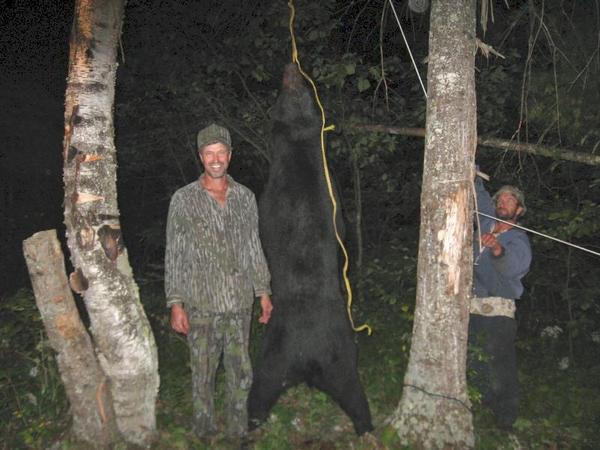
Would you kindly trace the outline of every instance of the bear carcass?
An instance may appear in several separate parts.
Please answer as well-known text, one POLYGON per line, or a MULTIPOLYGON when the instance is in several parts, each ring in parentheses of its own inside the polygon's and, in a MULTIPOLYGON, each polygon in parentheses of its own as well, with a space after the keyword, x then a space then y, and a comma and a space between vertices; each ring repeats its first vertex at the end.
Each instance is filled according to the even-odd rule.
POLYGON ((340 252, 332 221, 333 212, 324 173, 320 141, 321 119, 314 102, 312 94, 295 64, 286 66, 281 92, 271 112, 273 124, 269 178, 259 202, 260 230, 262 244, 271 270, 274 311, 265 331, 259 362, 254 371, 254 379, 248 400, 250 427, 254 428, 267 419, 270 411, 281 394, 290 387, 303 382, 328 394, 345 412, 351 419, 358 436, 373 429, 368 403, 357 372, 357 349, 352 329, 345 307, 345 297, 341 287, 340 252))

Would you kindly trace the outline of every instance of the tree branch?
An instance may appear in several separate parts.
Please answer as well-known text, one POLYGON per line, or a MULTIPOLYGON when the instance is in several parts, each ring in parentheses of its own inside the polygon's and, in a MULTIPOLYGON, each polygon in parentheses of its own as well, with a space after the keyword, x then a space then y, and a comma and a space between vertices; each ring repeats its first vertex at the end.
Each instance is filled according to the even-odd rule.
MULTIPOLYGON (((596 166, 600 166, 600 155, 575 151, 559 147, 545 146, 537 144, 521 143, 491 137, 479 136, 477 140, 479 146, 528 153, 534 155, 542 156, 557 160, 563 160, 581 163, 596 166)), ((425 129, 421 128, 416 128, 398 127, 374 124, 359 124, 354 128, 367 131, 399 135, 418 137, 425 137, 425 129)))

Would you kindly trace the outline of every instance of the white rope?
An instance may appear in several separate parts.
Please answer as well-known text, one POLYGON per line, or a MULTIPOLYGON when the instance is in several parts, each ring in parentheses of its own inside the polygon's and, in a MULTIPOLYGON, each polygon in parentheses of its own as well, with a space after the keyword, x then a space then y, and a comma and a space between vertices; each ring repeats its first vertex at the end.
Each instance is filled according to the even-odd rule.
POLYGON ((425 98, 427 98, 427 92, 420 75, 409 45, 406 37, 400 22, 393 3, 392 0, 389 0, 389 3, 393 12, 405 43, 416 73, 424 93, 425 98))
POLYGON ((501 222, 508 224, 512 226, 538 235, 570 246, 587 252, 595 255, 600 256, 600 253, 593 251, 588 249, 566 241, 553 237, 522 226, 511 222, 506 221, 490 215, 477 211, 477 214, 501 222))

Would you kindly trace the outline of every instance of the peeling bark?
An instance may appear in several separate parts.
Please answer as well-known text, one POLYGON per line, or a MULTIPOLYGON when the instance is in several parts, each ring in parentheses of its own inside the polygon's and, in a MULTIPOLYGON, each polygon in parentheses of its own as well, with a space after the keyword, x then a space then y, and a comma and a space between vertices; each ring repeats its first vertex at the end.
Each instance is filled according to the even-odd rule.
POLYGON ((107 448, 119 441, 119 433, 116 425, 110 392, 106 387, 108 379, 102 370, 95 356, 91 340, 80 318, 71 292, 68 285, 64 267, 64 257, 54 229, 34 234, 23 242, 24 253, 34 292, 37 306, 41 314, 49 342, 57 354, 57 361, 61 377, 71 406, 70 410, 73 420, 71 429, 75 439, 85 442, 89 448, 107 448))
POLYGON ((91 320, 91 330, 98 352, 99 361, 109 378, 118 427, 125 440, 140 445, 149 445, 155 434, 155 403, 159 384, 156 346, 149 324, 142 307, 125 248, 120 238, 120 228, 116 186, 116 151, 114 143, 113 111, 116 68, 116 50, 122 24, 124 0, 77 0, 70 45, 70 56, 65 105, 64 168, 65 199, 64 210, 67 239, 73 265, 78 273, 77 280, 85 280, 83 296, 91 320))
POLYGON ((473 447, 474 441, 472 420, 466 382, 466 361, 469 303, 472 280, 471 186, 474 173, 474 157, 476 146, 476 104, 474 74, 475 28, 475 0, 438 0, 432 1, 428 82, 427 122, 421 207, 421 220, 417 277, 417 296, 411 349, 402 398, 390 421, 402 442, 414 448, 440 449, 473 447))

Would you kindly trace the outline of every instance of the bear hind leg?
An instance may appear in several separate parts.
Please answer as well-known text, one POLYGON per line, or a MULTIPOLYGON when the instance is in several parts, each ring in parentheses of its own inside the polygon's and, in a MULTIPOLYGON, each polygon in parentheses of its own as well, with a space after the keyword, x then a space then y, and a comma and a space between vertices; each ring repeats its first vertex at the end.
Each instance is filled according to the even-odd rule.
POLYGON ((256 375, 251 388, 248 399, 248 407, 249 429, 252 430, 258 427, 268 419, 271 410, 279 398, 291 385, 285 379, 283 370, 278 372, 263 369, 256 375))
POLYGON ((313 380, 316 387, 330 396, 352 420, 357 436, 373 430, 369 406, 361 384, 355 369, 344 368, 331 371, 325 371, 323 378, 313 380))

